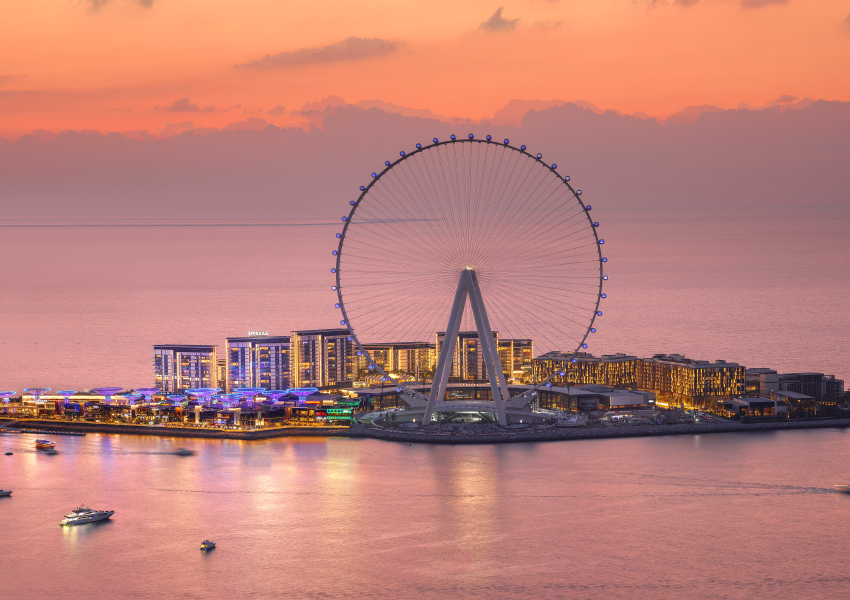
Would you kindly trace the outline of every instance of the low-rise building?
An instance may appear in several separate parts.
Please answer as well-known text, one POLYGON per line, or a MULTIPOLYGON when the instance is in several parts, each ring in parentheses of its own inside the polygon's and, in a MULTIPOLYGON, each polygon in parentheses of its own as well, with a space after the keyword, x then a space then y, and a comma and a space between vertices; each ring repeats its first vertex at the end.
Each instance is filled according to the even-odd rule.
POLYGON ((744 366, 720 360, 712 362, 701 360, 693 360, 677 354, 657 354, 650 358, 642 359, 638 369, 638 389, 654 391, 659 394, 658 402, 669 404, 705 408, 717 400, 743 396, 746 391, 746 371, 744 366))
POLYGON ((776 370, 765 368, 755 368, 746 370, 747 387, 757 388, 758 396, 767 397, 774 391, 785 391, 794 392, 806 395, 821 401, 835 402, 844 395, 844 381, 823 373, 805 372, 780 374, 776 370))
POLYGON ((765 417, 770 417, 787 416, 789 409, 789 405, 783 401, 779 400, 762 397, 743 397, 739 398, 725 399, 718 401, 716 410, 723 416, 730 418, 765 417))
POLYGON ((602 385, 617 388, 636 388, 638 379, 638 371, 642 361, 635 356, 620 353, 595 357, 589 353, 581 352, 574 355, 555 351, 544 354, 533 360, 533 373, 534 381, 543 381, 550 377, 553 385, 602 385))
POLYGON ((819 403, 814 397, 801 393, 790 391, 774 391, 769 394, 770 399, 776 400, 786 403, 790 408, 789 412, 791 417, 812 417, 817 416, 819 409, 819 403))

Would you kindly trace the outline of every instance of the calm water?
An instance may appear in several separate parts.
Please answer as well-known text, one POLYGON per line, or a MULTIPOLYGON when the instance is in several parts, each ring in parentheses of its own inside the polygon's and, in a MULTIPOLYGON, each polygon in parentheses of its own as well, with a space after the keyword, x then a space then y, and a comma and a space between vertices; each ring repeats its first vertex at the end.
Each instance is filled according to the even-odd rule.
POLYGON ((518 598, 846 597, 848 587, 847 556, 850 549, 850 497, 832 492, 832 483, 850 480, 850 431, 824 430, 815 432, 783 432, 466 447, 411 445, 368 440, 298 439, 255 442, 184 440, 90 434, 85 438, 59 437, 56 456, 32 451, 34 435, 0 434, 0 450, 14 450, 14 456, 0 456, 0 486, 14 489, 13 498, 0 498, 0 554, 5 559, 4 598, 205 598, 209 597, 518 598), (111 522, 61 528, 58 520, 80 502, 117 511, 111 522), (220 547, 204 556, 198 545, 207 536, 220 547), (169 454, 181 445, 198 451, 192 458, 169 454))
MULTIPOLYGON (((284 335, 295 329, 338 327, 330 254, 338 224, 292 226, 76 227, 0 227, 0 389, 18 390, 38 386, 81 389, 101 386, 142 387, 153 384, 152 345, 163 343, 224 344, 225 338, 261 329, 284 335)), ((823 371, 850 380, 850 321, 846 304, 850 293, 850 220, 845 215, 740 210, 682 214, 646 211, 608 211, 597 209, 609 259, 604 314, 588 348, 593 353, 624 352, 646 357, 658 352, 678 352, 697 359, 737 361, 749 367, 823 371)))

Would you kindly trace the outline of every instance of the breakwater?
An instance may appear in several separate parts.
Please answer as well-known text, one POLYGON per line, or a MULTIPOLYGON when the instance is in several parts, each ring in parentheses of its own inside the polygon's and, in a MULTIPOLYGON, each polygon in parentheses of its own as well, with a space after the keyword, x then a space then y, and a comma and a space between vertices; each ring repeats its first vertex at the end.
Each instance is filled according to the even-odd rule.
POLYGON ((749 423, 730 421, 707 423, 619 427, 551 429, 539 432, 506 432, 494 435, 423 433, 381 429, 356 425, 350 428, 304 427, 285 427, 248 431, 232 431, 185 427, 160 427, 79 422, 63 422, 48 420, 23 420, 5 431, 25 429, 35 433, 58 432, 62 431, 85 433, 89 432, 172 437, 245 440, 259 440, 283 437, 335 437, 368 438, 409 443, 454 444, 481 444, 579 440, 670 435, 687 435, 736 432, 750 432, 801 429, 850 428, 850 418, 749 423))

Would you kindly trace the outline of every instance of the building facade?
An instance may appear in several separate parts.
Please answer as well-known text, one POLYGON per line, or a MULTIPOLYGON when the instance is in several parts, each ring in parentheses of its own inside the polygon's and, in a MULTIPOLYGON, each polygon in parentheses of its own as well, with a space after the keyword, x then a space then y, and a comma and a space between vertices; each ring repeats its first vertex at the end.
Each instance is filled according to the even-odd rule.
POLYGON ((497 341, 497 347, 502 368, 508 380, 517 382, 521 381, 530 383, 532 379, 534 352, 532 339, 519 339, 499 338, 497 341))
POLYGON ((625 354, 604 355, 598 358, 589 353, 567 354, 556 352, 550 352, 533 360, 533 381, 542 382, 552 375, 552 385, 602 385, 614 388, 623 388, 636 389, 638 380, 638 373, 642 360, 625 354), (577 359, 575 363, 571 362, 573 358, 577 359))
POLYGON ((313 330, 293 331, 291 339, 292 364, 291 371, 291 387, 332 387, 356 380, 359 374, 359 359, 356 346, 349 338, 349 331, 345 329, 329 329, 327 330, 313 330))
MULTIPOLYGON (((428 379, 432 377, 436 362, 436 349, 435 344, 424 342, 406 342, 404 343, 374 344, 363 344, 364 348, 376 363, 385 370, 399 375, 407 375, 416 380, 428 379)), ((369 362, 366 356, 360 356, 358 363, 359 374, 358 379, 367 379, 369 362)))
POLYGON ((775 370, 764 368, 755 368, 746 370, 748 391, 752 391, 763 397, 768 397, 772 392, 787 391, 806 395, 820 401, 836 401, 844 395, 844 381, 836 378, 832 375, 827 375, 820 373, 807 372, 780 374, 775 370))
MULTIPOLYGON (((664 398, 667 403, 705 408, 714 399, 724 399, 743 395, 746 390, 746 367, 720 360, 713 363, 706 361, 688 359, 680 355, 655 354, 652 358, 642 359, 638 367, 637 389, 654 391, 664 398)), ((662 397, 658 397, 658 404, 663 405, 662 397)))
MULTIPOLYGON (((483 353, 477 331, 459 331, 452 359, 449 381, 484 381, 488 379, 483 353)), ((438 359, 445 340, 445 332, 436 332, 436 354, 438 359)), ((492 333, 498 349, 499 340, 498 332, 494 331, 492 333)))
POLYGON ((218 387, 217 366, 217 345, 154 345, 154 386, 160 389, 164 393, 181 393, 190 388, 218 387))
POLYGON ((227 391, 242 387, 260 387, 269 390, 283 390, 292 387, 292 365, 291 356, 292 338, 288 336, 250 335, 246 337, 227 338, 227 391))
POLYGON ((657 394, 659 405, 669 404, 695 406, 705 406, 714 398, 728 398, 744 395, 746 388, 747 376, 744 367, 723 361, 713 363, 688 359, 680 355, 667 355, 659 354, 643 359, 624 354, 604 355, 598 358, 588 353, 579 353, 575 355, 552 352, 533 359, 533 380, 540 383, 550 377, 553 385, 600 385, 622 389, 643 390, 657 394))

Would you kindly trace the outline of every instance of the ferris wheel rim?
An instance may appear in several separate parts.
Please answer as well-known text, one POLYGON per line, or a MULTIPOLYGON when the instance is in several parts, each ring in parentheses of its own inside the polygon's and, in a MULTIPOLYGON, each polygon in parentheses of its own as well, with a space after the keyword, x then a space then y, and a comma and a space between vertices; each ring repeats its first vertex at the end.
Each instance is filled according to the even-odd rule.
MULTIPOLYGON (((599 267, 598 282, 596 300, 590 321, 575 350, 570 353, 563 353, 571 363, 576 363, 578 353, 585 348, 588 336, 596 331, 594 327, 596 319, 603 314, 599 309, 601 301, 604 296, 602 290, 605 278, 604 265, 608 259, 602 255, 602 242, 599 237, 596 225, 590 215, 591 206, 584 203, 581 198, 582 192, 572 186, 570 177, 562 175, 558 172, 556 164, 549 164, 542 160, 542 154, 532 154, 524 144, 516 148, 507 138, 502 142, 496 141, 489 135, 482 139, 478 138, 471 134, 464 138, 452 134, 448 140, 441 141, 436 138, 429 144, 416 143, 415 149, 409 152, 401 151, 399 158, 393 161, 385 161, 383 170, 372 172, 371 182, 358 188, 360 192, 356 199, 351 201, 349 213, 342 218, 343 228, 336 236, 339 240, 335 255, 335 268, 331 270, 335 275, 335 284, 331 289, 337 293, 337 306, 343 315, 340 325, 344 325, 348 331, 347 340, 354 343, 358 350, 358 356, 364 356, 369 364, 369 369, 377 371, 382 375, 382 381, 395 385, 397 393, 405 390, 411 395, 427 399, 427 395, 412 389, 396 379, 376 361, 366 349, 354 330, 349 319, 342 293, 341 262, 346 235, 355 213, 360 204, 380 178, 411 157, 436 147, 468 143, 490 144, 517 152, 542 164, 559 178, 560 182, 568 187, 573 198, 577 201, 589 223, 594 238, 599 267)), ((551 379, 560 373, 553 371, 543 381, 530 384, 531 391, 536 391, 551 386, 551 379)), ((529 389, 519 394, 510 396, 509 400, 526 394, 529 389)))

